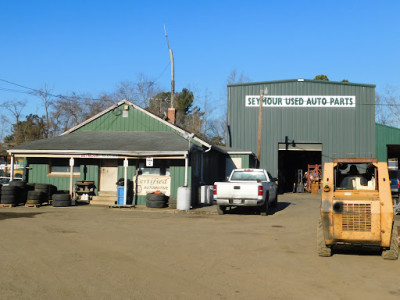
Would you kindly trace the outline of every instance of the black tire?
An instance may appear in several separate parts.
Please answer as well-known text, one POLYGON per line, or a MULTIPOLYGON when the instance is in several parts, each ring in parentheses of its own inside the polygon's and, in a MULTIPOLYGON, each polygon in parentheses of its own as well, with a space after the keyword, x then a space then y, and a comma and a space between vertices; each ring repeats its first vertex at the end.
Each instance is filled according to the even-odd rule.
POLYGON ((27 196, 26 204, 40 204, 44 201, 45 195, 43 192, 39 191, 28 191, 27 196))
POLYGON ((26 186, 26 190, 30 191, 35 189, 35 184, 33 183, 27 183, 26 186))
POLYGON ((42 184, 36 183, 35 185, 35 189, 38 190, 48 190, 50 185, 48 184, 42 184))
POLYGON ((26 182, 24 181, 11 181, 10 184, 10 186, 14 186, 24 189, 26 188, 26 182))
POLYGON ((157 194, 152 193, 148 193, 146 196, 146 199, 149 201, 162 201, 166 202, 167 198, 165 194, 161 193, 157 194))
POLYGON ((55 201, 70 201, 70 196, 69 194, 61 193, 59 194, 53 194, 52 196, 52 200, 55 201))
POLYGON ((67 200, 60 200, 54 201, 53 199, 52 206, 55 207, 67 207, 71 205, 71 201, 69 199, 67 200))
POLYGON ((317 230, 317 247, 318 255, 322 257, 330 257, 332 254, 332 249, 326 246, 324 237, 323 232, 322 220, 320 218, 319 220, 317 230))
POLYGON ((269 194, 267 194, 266 197, 266 199, 264 203, 260 208, 260 215, 265 216, 269 215, 268 214, 269 208, 269 194))
POLYGON ((29 199, 26 201, 31 200, 43 200, 43 194, 42 192, 34 191, 28 191, 27 195, 27 199, 29 199))
POLYGON ((50 199, 50 197, 48 189, 49 188, 45 189, 39 189, 35 187, 35 190, 33 191, 40 192, 42 195, 42 200, 46 202, 50 199))
POLYGON ((17 202, 17 197, 14 195, 11 195, 7 196, 1 197, 1 204, 16 204, 17 202))
POLYGON ((226 208, 228 207, 221 205, 217 205, 217 211, 218 215, 224 215, 226 212, 226 208))
POLYGON ((388 260, 397 260, 399 255, 398 235, 398 231, 397 226, 400 225, 396 222, 393 222, 391 236, 390 248, 387 250, 382 251, 382 258, 388 260))
POLYGON ((177 207, 177 199, 175 198, 170 198, 168 201, 168 207, 172 209, 176 209, 177 207))
POLYGON ((2 193, 5 192, 14 192, 14 193, 19 191, 20 189, 18 187, 9 185, 10 186, 3 186, 2 189, 2 193))
POLYGON ((1 195, 4 196, 8 196, 15 195, 19 192, 11 191, 7 191, 7 190, 5 191, 1 191, 1 195))
POLYGON ((162 201, 156 200, 151 201, 147 200, 146 203, 146 207, 153 208, 163 208, 167 207, 167 204, 165 200, 160 200, 162 201))
POLYGON ((272 204, 272 207, 276 208, 278 203, 278 193, 276 193, 276 196, 272 204))

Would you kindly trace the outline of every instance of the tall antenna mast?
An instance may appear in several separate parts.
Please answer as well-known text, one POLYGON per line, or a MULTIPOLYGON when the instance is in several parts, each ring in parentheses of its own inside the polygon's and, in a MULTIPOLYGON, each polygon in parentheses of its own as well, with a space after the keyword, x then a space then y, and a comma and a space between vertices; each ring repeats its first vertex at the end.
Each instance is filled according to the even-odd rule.
POLYGON ((170 49, 168 37, 166 30, 165 23, 164 25, 164 30, 167 42, 169 53, 171 65, 171 108, 174 108, 174 92, 175 88, 174 71, 174 61, 172 49, 170 49))

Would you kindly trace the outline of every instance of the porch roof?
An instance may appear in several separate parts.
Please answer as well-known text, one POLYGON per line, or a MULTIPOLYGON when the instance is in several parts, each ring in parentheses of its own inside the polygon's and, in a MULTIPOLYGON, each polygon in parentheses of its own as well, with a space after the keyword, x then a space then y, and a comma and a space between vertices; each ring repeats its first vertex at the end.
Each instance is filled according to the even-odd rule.
POLYGON ((175 153, 180 155, 189 151, 189 144, 188 140, 172 132, 155 132, 151 131, 141 132, 136 131, 132 132, 120 131, 79 131, 64 135, 48 139, 33 141, 19 145, 7 151, 11 154, 48 153, 101 153, 105 154, 109 152, 111 154, 141 154, 145 155, 149 153, 171 154, 175 153))

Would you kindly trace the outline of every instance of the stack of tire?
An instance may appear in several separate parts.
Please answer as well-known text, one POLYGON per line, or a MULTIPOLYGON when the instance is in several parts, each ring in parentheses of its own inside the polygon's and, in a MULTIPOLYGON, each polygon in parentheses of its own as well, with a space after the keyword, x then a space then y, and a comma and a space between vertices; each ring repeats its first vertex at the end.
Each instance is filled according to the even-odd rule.
POLYGON ((61 192, 57 193, 54 193, 52 196, 52 203, 53 207, 66 207, 71 205, 71 198, 69 194, 65 192, 61 192))
POLYGON ((176 209, 177 207, 177 198, 175 197, 171 198, 171 196, 168 200, 168 207, 171 209, 176 209))
POLYGON ((56 192, 57 188, 53 185, 49 184, 40 184, 36 183, 35 186, 34 191, 42 193, 42 199, 41 197, 42 202, 45 202, 50 203, 51 199, 52 199, 52 195, 56 192))
POLYGON ((53 194, 56 190, 56 187, 52 185, 48 184, 41 184, 38 183, 34 184, 29 184, 27 185, 28 189, 27 196, 26 204, 40 205, 44 202, 45 202, 49 203, 53 194))
POLYGON ((6 204, 17 205, 21 203, 25 203, 27 198, 27 187, 26 182, 22 181, 11 181, 9 185, 5 186, 2 187, 1 192, 1 204, 6 204))
POLYGON ((168 206, 168 196, 164 195, 166 194, 160 193, 155 192, 153 193, 148 193, 146 196, 146 207, 153 208, 164 208, 168 206))

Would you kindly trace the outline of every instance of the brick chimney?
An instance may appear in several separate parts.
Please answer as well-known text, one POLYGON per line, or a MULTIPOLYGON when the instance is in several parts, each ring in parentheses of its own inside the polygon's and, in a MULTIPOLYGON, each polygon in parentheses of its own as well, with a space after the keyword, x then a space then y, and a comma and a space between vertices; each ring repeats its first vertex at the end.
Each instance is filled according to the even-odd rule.
POLYGON ((176 110, 175 108, 168 108, 168 119, 170 123, 175 124, 176 110))

